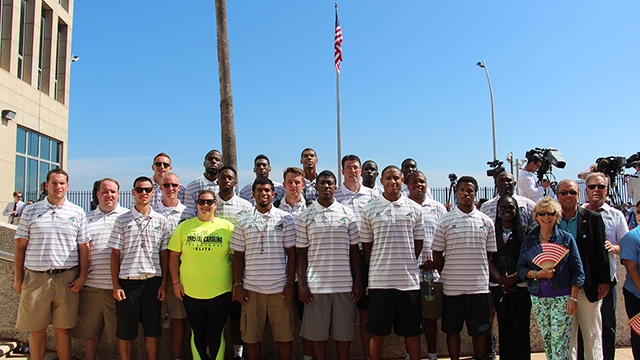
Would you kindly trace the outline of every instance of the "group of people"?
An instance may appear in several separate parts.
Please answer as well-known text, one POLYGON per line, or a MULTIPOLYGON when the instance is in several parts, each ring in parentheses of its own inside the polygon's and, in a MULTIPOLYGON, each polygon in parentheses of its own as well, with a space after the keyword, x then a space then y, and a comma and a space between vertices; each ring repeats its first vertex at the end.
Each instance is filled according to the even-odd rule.
MULTIPOLYGON (((384 168, 379 175, 377 163, 350 154, 342 158, 341 169, 345 182, 338 184, 335 174, 327 170, 317 173, 318 154, 310 147, 301 152, 300 166, 285 169, 282 183, 270 179, 269 157, 259 154, 254 161, 255 181, 237 191, 237 170, 223 165, 221 152, 211 149, 204 157, 204 174, 183 187, 167 153, 159 153, 152 162, 153 177, 137 177, 132 185, 133 203, 129 210, 118 205, 120 184, 110 177, 98 181, 96 209, 87 213, 67 200, 68 174, 59 168, 48 172, 46 182, 47 198, 23 209, 16 233, 14 290, 21 295, 16 328, 30 332, 31 358, 44 358, 47 325, 53 325, 59 359, 70 358, 71 337, 83 340, 87 359, 95 359, 102 332, 117 346, 121 359, 129 359, 141 322, 148 359, 157 359, 163 322, 171 321, 174 359, 182 357, 186 318, 190 326, 194 359, 222 358, 224 351, 223 329, 229 318, 233 358, 259 359, 265 326, 268 321, 281 359, 291 359, 293 338, 301 336, 305 360, 326 358, 327 339, 335 339, 337 358, 347 359, 357 329, 361 339, 364 359, 381 359, 385 337, 393 332, 404 338, 408 359, 420 359, 420 335, 425 334, 429 359, 437 359, 438 331, 445 332, 449 358, 459 359, 463 324, 473 339, 474 358, 483 359, 490 353, 493 321, 497 316, 500 358, 506 359, 530 359, 530 314, 533 306, 548 359, 613 359, 615 348, 615 296, 617 256, 621 258, 628 274, 624 287, 626 309, 630 317, 640 311, 640 237, 637 229, 629 233, 623 214, 606 203, 608 180, 602 173, 593 173, 586 179, 588 202, 580 207, 578 185, 569 179, 557 184, 557 200, 545 196, 535 201, 515 194, 514 175, 504 171, 495 178, 497 196, 476 208, 477 180, 462 175, 455 185, 456 205, 444 205, 431 198, 426 177, 412 158, 384 168), (568 253, 553 266, 540 267, 529 254, 549 243, 561 246, 568 253), (300 334, 294 334, 294 315, 301 319, 300 334)), ((640 359, 640 335, 632 334, 633 351, 640 359)))

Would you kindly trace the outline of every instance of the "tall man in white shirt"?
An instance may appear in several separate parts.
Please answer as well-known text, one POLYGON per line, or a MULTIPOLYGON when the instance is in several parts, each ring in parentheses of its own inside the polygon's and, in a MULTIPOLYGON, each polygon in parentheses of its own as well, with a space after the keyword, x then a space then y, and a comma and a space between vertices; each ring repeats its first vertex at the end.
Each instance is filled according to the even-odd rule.
POLYGON ((196 204, 197 197, 202 190, 210 190, 217 194, 218 190, 218 178, 220 169, 223 165, 221 153, 218 150, 214 149, 208 152, 205 156, 203 164, 205 171, 201 176, 186 185, 184 192, 184 204, 188 209, 188 213, 193 217, 197 215, 196 204))
POLYGON ((316 168, 318 161, 317 155, 315 151, 311 148, 307 148, 302 151, 300 163, 302 164, 304 171, 304 178, 305 184, 303 192, 303 196, 307 201, 309 203, 313 201, 317 198, 316 184, 316 180, 317 172, 316 168))
MULTIPOLYGON (((361 217, 362 211, 365 205, 379 196, 378 192, 362 185, 361 180, 362 171, 360 158, 354 154, 346 155, 341 159, 342 171, 344 182, 333 195, 337 201, 350 208, 354 213, 359 231, 361 226, 361 217)), ((369 297, 365 293, 358 303, 359 319, 359 328, 362 344, 368 344, 370 341, 370 335, 365 329, 368 316, 369 297)), ((364 257, 364 253, 361 251, 361 259, 363 279, 363 284, 367 285, 368 279, 368 264, 364 257)), ((363 346, 363 356, 365 359, 369 358, 369 346, 363 346)))
POLYGON ((411 360, 418 360, 420 356, 420 336, 423 332, 419 272, 417 262, 423 246, 424 235, 424 225, 422 217, 422 210, 417 203, 402 195, 400 191, 403 183, 403 178, 400 169, 392 165, 382 171, 381 180, 384 190, 383 194, 365 206, 362 213, 361 240, 369 267, 368 289, 369 293, 369 314, 366 329, 372 336, 369 344, 371 360, 379 360, 382 356, 385 337, 392 332, 405 338, 405 346, 411 360))
POLYGON ((533 219, 533 208, 536 204, 528 198, 514 194, 515 181, 513 176, 510 172, 503 171, 496 177, 494 182, 497 190, 497 196, 483 203, 480 209, 480 211, 487 215, 495 222, 497 211, 497 202, 501 196, 508 195, 517 201, 520 212, 522 223, 530 229, 536 225, 533 219))
POLYGON ((14 253, 14 289, 20 296, 20 301, 16 329, 30 332, 30 349, 32 359, 43 360, 46 349, 46 329, 49 324, 54 325, 56 349, 61 360, 70 360, 71 339, 69 330, 77 324, 79 293, 88 277, 89 259, 89 238, 84 210, 65 199, 68 189, 68 175, 63 169, 53 169, 47 173, 45 188, 49 193, 45 199, 28 207, 23 213, 15 235, 16 243, 14 253))
MULTIPOLYGON (((605 247, 608 252, 611 281, 611 287, 607 294, 602 300, 600 311, 602 316, 602 338, 603 360, 612 360, 615 356, 616 332, 616 291, 615 287, 617 283, 616 272, 618 260, 620 253, 620 241, 625 234, 629 231, 627 223, 622 212, 608 205, 605 201, 608 191, 608 177, 602 173, 592 173, 586 179, 586 194, 589 202, 582 206, 595 212, 599 212, 605 225, 605 230, 606 236, 605 247)), ((582 348, 578 347, 578 359, 584 358, 582 348)))
POLYGON ((103 329, 106 329, 107 341, 111 344, 116 344, 116 318, 115 301, 113 297, 112 284, 110 273, 110 259, 111 249, 106 247, 117 217, 125 213, 127 209, 119 205, 119 184, 115 179, 105 178, 98 182, 98 189, 97 193, 98 207, 87 214, 87 226, 90 239, 90 261, 87 281, 80 293, 80 300, 78 314, 78 323, 71 331, 71 335, 75 338, 83 340, 85 351, 85 359, 90 360, 96 359, 97 352, 103 329))
POLYGON ((292 355, 293 327, 292 322, 296 259, 295 252, 295 225, 292 215, 273 207, 274 187, 273 182, 265 177, 258 177, 252 185, 254 200, 256 204, 254 209, 242 215, 236 224, 232 237, 231 248, 234 252, 233 270, 234 282, 232 292, 233 300, 242 303, 242 339, 245 343, 246 356, 248 360, 260 360, 260 350, 264 327, 268 318, 274 339, 277 343, 281 360, 290 360, 292 355))
POLYGON ((132 351, 132 341, 137 337, 139 321, 143 325, 147 358, 151 360, 157 360, 159 356, 159 340, 162 333, 161 326, 161 302, 165 300, 167 287, 166 287, 168 254, 167 246, 170 234, 168 219, 154 211, 150 205, 154 190, 151 179, 143 176, 134 180, 132 194, 137 202, 132 209, 117 218, 107 246, 111 248, 110 267, 113 289, 113 295, 116 300, 118 350, 122 360, 130 360, 132 351))
MULTIPOLYGON (((178 195, 182 188, 178 175, 172 172, 165 174, 161 181, 162 191, 162 200, 152 209, 167 218, 171 235, 175 230, 182 217, 183 213, 187 207, 179 201, 178 195)), ((174 358, 176 360, 181 359, 183 347, 185 331, 184 320, 187 316, 182 301, 176 297, 173 291, 167 291, 167 295, 162 307, 162 315, 168 313, 172 323, 172 334, 174 358)))
MULTIPOLYGON (((259 154, 254 160, 254 173, 256 174, 256 178, 264 178, 269 179, 269 175, 271 171, 270 161, 268 157, 263 154, 259 154)), ((279 204, 281 200, 285 194, 285 190, 282 184, 278 182, 272 181, 274 185, 274 191, 273 202, 279 204)), ((252 188, 252 184, 248 184, 240 190, 240 197, 250 202, 255 206, 255 200, 253 196, 252 188)))
POLYGON ((362 183, 363 185, 376 191, 381 195, 384 190, 380 185, 375 182, 379 174, 378 171, 378 165, 372 160, 366 160, 362 165, 362 183))
POLYGON ((355 333, 356 302, 360 299, 363 290, 362 285, 358 230, 353 211, 336 201, 334 195, 336 188, 336 177, 331 171, 325 170, 318 175, 316 185, 318 197, 301 215, 297 227, 297 249, 299 298, 306 305, 300 333, 301 337, 312 341, 315 359, 322 360, 326 359, 326 343, 330 336, 336 343, 338 359, 345 360, 349 358, 350 345, 355 333))
POLYGON ((25 204, 22 200, 22 193, 17 190, 12 193, 14 201, 8 203, 4 210, 3 209, 2 215, 8 217, 8 223, 11 224, 17 225, 20 217, 25 206, 25 204))
POLYGON ((489 217, 475 209, 474 202, 478 186, 476 180, 469 176, 463 176, 458 179, 456 186, 457 207, 439 218, 432 246, 435 265, 441 275, 444 295, 442 313, 442 331, 447 334, 447 346, 451 360, 460 359, 460 332, 464 322, 473 341, 475 359, 485 358, 486 336, 490 330, 489 319, 489 263, 492 253, 497 251, 494 223, 489 217), (446 254, 446 263, 443 255, 446 254))
POLYGON ((542 164, 542 159, 537 153, 533 154, 528 152, 527 163, 524 169, 521 170, 518 180, 518 188, 520 195, 521 195, 531 200, 535 203, 541 199, 545 194, 545 190, 551 185, 548 179, 543 179, 540 185, 537 184, 537 177, 536 173, 542 164))

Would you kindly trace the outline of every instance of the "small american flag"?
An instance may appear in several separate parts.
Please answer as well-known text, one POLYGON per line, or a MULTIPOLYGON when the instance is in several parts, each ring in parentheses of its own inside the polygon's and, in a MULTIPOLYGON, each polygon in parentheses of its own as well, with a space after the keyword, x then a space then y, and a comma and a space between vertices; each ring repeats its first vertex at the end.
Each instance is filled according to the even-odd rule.
POLYGON ((628 322, 631 328, 636 334, 640 335, 640 313, 638 314, 637 314, 632 318, 628 322))
POLYGON ((342 54, 341 44, 343 41, 343 37, 341 27, 339 21, 337 11, 337 7, 336 10, 335 32, 334 43, 334 59, 336 70, 340 74, 340 64, 343 59, 342 54))

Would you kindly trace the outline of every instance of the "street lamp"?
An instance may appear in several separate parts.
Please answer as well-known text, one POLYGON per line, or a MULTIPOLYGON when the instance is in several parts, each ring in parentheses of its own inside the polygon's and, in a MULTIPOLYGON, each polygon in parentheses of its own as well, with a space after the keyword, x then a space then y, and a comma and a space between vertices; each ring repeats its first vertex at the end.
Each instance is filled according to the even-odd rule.
POLYGON ((491 102, 492 127, 493 143, 493 161, 497 160, 496 141, 495 121, 494 106, 494 101, 491 82, 489 74, 488 69, 484 61, 475 63, 477 66, 484 69, 485 71, 489 86, 491 102))

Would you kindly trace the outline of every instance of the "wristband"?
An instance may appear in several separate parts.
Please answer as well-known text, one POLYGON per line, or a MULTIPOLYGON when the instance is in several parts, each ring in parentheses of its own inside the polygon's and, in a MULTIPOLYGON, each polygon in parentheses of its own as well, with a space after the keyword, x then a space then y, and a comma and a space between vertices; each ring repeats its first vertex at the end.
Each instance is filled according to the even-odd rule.
POLYGON ((233 287, 244 284, 241 282, 236 282, 238 283, 234 283, 233 286, 233 287))
POLYGON ((575 301, 577 303, 578 303, 578 299, 573 297, 570 297, 570 300, 575 301))
POLYGON ((180 283, 180 281, 177 282, 172 284, 173 285, 181 284, 180 283))
POLYGON ((537 275, 537 271, 535 269, 533 272, 533 279, 536 281, 538 281, 537 275))

